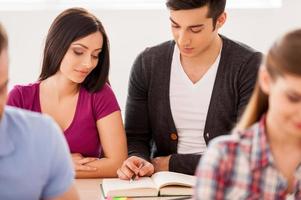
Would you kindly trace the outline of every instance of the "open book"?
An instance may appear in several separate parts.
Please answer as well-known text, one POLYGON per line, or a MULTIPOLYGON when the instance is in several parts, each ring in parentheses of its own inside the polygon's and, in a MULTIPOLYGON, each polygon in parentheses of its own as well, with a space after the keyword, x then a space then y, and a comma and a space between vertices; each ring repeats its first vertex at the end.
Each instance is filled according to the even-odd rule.
POLYGON ((122 180, 117 178, 113 178, 103 179, 101 187, 104 197, 135 197, 158 196, 188 196, 193 194, 193 188, 196 181, 196 177, 184 174, 172 172, 158 172, 149 177, 139 177, 139 179, 131 182, 128 180, 122 180))

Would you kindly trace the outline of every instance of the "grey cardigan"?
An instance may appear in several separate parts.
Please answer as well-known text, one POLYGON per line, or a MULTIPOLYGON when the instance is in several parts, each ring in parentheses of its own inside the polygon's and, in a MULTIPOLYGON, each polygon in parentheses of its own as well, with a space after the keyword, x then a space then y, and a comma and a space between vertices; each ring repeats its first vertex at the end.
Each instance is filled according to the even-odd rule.
MULTIPOLYGON (((125 127, 127 136, 129 155, 134 155, 142 157, 148 160, 153 157, 171 155, 169 166, 169 170, 193 175, 201 155, 187 154, 177 154, 177 147, 178 139, 177 130, 174 123, 171 112, 169 94, 170 75, 172 59, 175 41, 168 41, 153 47, 147 48, 138 55, 132 67, 129 83, 128 94, 125 113, 125 127)), ((258 68, 261 62, 262 54, 241 43, 235 42, 221 35, 223 42, 221 57, 211 98, 205 125, 204 137, 207 144, 212 139, 216 137, 230 132, 247 102, 253 90, 256 80, 258 68)))

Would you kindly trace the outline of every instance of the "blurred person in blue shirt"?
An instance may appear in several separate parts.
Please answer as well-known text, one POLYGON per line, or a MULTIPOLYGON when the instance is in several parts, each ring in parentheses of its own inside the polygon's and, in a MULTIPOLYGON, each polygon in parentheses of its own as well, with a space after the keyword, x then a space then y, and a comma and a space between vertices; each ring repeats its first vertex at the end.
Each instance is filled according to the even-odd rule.
POLYGON ((73 184, 75 175, 68 149, 66 142, 59 128, 50 117, 44 116, 40 114, 6 106, 7 89, 8 79, 8 40, 4 28, 0 25, 0 200, 30 200, 49 199, 54 200, 58 199, 63 200, 77 200, 78 196, 73 184))

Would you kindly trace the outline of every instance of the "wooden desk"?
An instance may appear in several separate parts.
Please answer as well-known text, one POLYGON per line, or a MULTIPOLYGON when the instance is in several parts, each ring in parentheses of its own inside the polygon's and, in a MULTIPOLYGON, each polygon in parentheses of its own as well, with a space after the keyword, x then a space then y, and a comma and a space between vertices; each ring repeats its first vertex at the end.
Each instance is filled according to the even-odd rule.
POLYGON ((101 192, 100 187, 101 179, 76 179, 75 181, 75 185, 77 189, 81 200, 101 200, 101 192))

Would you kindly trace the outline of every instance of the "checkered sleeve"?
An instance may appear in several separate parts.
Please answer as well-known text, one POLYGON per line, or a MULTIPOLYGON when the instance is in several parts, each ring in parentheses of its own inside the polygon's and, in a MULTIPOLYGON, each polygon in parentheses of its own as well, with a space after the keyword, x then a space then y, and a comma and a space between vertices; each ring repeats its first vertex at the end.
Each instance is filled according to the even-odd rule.
POLYGON ((224 199, 225 195, 225 190, 229 176, 231 170, 233 166, 231 166, 231 161, 234 155, 229 154, 230 150, 229 146, 224 143, 216 141, 213 141, 209 146, 205 154, 201 159, 196 172, 197 180, 195 191, 194 198, 199 200, 204 199, 208 200, 213 199, 217 200, 224 199))

